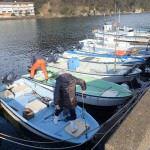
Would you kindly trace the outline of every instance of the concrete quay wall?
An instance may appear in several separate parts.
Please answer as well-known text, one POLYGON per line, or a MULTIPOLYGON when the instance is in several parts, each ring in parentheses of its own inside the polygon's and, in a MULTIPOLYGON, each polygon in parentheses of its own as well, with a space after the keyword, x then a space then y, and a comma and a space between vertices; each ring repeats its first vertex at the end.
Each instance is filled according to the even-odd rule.
POLYGON ((122 123, 120 126, 108 140, 105 144, 105 150, 150 150, 150 87, 149 89, 144 95, 142 98, 130 113, 122 123))

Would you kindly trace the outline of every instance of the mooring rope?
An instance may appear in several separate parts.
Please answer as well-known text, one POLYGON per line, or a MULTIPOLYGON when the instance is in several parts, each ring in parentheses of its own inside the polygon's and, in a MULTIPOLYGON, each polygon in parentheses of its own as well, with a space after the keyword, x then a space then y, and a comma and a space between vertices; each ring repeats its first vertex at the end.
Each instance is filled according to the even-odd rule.
POLYGON ((127 109, 125 113, 124 111, 124 114, 115 122, 113 126, 110 127, 98 142, 93 146, 91 150, 94 150, 100 143, 104 138, 105 136, 106 138, 106 134, 107 136, 120 121, 121 123, 121 119, 122 121, 123 119, 129 112, 139 101, 140 99, 143 95, 148 89, 149 88, 149 84, 146 84, 143 92, 142 89, 140 92, 139 90, 139 95, 138 100, 137 100, 130 106, 128 110, 127 109))
MULTIPOLYGON (((28 140, 25 139, 12 136, 2 133, 0 133, 1 136, 3 136, 17 140, 24 142, 32 143, 41 144, 46 144, 59 143, 66 142, 68 140, 74 139, 76 138, 71 138, 64 140, 53 140, 52 142, 48 141, 50 142, 43 141, 43 142, 40 141, 28 140)), ((96 127, 96 128, 89 130, 88 133, 92 132, 93 131, 98 129, 100 127, 96 127)), ((100 133, 103 134, 105 133, 100 133)))
POLYGON ((38 146, 33 146, 28 144, 24 144, 10 139, 6 139, 6 138, 0 136, 0 139, 2 139, 9 142, 19 145, 30 148, 38 149, 51 150, 49 149, 56 150, 69 149, 75 148, 80 146, 83 144, 80 144, 72 146, 57 148, 44 147, 38 146))
MULTIPOLYGON (((70 138, 66 140, 65 140, 58 141, 54 140, 51 142, 43 142, 39 141, 27 140, 20 138, 19 138, 12 136, 6 134, 0 133, 0 139, 2 139, 12 143, 26 147, 38 149, 40 148, 45 149, 55 149, 55 150, 59 149, 57 150, 62 149, 68 149, 77 147, 82 146, 82 145, 87 142, 85 142, 81 144, 77 144, 73 146, 64 147, 60 148, 52 148, 48 147, 50 148, 45 147, 33 146, 29 144, 20 143, 23 142, 24 142, 36 144, 50 144, 59 143, 66 142, 67 140, 76 139, 74 138, 70 138), (20 142, 18 142, 14 140, 17 140, 22 141, 20 142), (13 138, 11 139, 8 138, 13 138)), ((93 131, 98 129, 100 127, 97 127, 93 129, 87 132, 89 133, 93 131)), ((103 133, 98 133, 101 134, 105 134, 103 133)))
MULTIPOLYGON (((0 138, 9 142, 11 142, 15 144, 21 145, 27 147, 38 149, 40 148, 45 149, 57 149, 55 150, 59 149, 57 150, 62 149, 69 149, 73 148, 78 147, 84 144, 84 143, 73 146, 66 147, 60 148, 52 148, 42 147, 34 146, 27 144, 25 144, 12 140, 2 137, 0 137, 0 138)), ((97 146, 102 140, 115 126, 116 124, 117 126, 118 122, 120 122, 122 119, 129 111, 138 101, 135 101, 135 103, 133 103, 129 110, 125 112, 125 113, 112 127, 105 133, 95 133, 99 135, 99 134, 103 134, 102 138, 101 138, 97 144, 92 148, 94 150, 97 146)), ((40 143, 38 144, 43 143, 43 144, 46 143, 44 144, 48 143, 46 144, 51 143, 63 142, 65 141, 60 141, 46 142, 34 141, 22 139, 10 136, 9 136, 5 134, 0 133, 1 136, 11 137, 12 138, 23 141, 33 143, 40 143)), ((90 131, 90 132, 97 129, 96 127, 95 129, 91 130, 90 131)))
MULTIPOLYGON (((55 150, 64 149, 68 149, 78 147, 84 144, 84 143, 73 146, 66 147, 60 148, 54 148, 42 147, 34 146, 27 144, 25 144, 15 141, 16 140, 21 140, 19 141, 26 142, 40 144, 44 144, 48 143, 46 144, 59 143, 67 141, 65 140, 57 141, 57 140, 50 142, 44 142, 38 141, 26 140, 24 139, 11 136, 1 133, 0 134, 0 138, 9 142, 27 147, 39 149, 39 148, 46 149, 57 149, 55 150), (11 138, 16 139, 14 140, 9 139, 8 138, 11 138), (7 137, 8 137, 7 139, 6 137, 7 137)), ((107 132, 104 133, 100 132, 95 134, 98 135, 102 134, 103 135, 101 139, 98 142, 92 149, 95 149, 97 146, 103 139, 113 128, 114 127, 119 123, 117 122, 120 122, 131 109, 132 108, 134 107, 139 100, 136 101, 128 108, 130 109, 126 111, 121 118, 117 121, 116 122, 107 132)), ((142 96, 146 91, 150 83, 147 84, 146 84, 138 91, 138 95, 137 94, 132 98, 134 99, 139 95, 141 95, 137 98, 140 99, 142 96)), ((101 128, 107 123, 117 116, 118 114, 118 112, 114 115, 113 114, 113 118, 111 117, 107 122, 103 124, 101 128)), ((98 129, 100 127, 96 127, 98 128, 95 128, 87 132, 91 132, 98 129)), ((123 106, 123 108, 119 110, 119 113, 121 113, 121 112, 124 108, 123 106)), ((71 138, 69 139, 73 139, 75 138, 71 138)), ((68 138, 67 140, 69 140, 68 138)), ((125 106, 126 108, 126 105, 125 106)))

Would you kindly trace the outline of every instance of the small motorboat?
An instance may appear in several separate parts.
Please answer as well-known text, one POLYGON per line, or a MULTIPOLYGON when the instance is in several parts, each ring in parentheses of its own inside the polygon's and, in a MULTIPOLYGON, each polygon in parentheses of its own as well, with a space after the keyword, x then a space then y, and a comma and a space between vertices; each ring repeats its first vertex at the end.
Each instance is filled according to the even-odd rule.
POLYGON ((78 58, 74 57, 67 59, 63 58, 59 58, 56 63, 48 63, 48 68, 56 68, 65 70, 71 72, 85 75, 90 76, 95 78, 104 80, 112 82, 119 83, 129 82, 135 79, 138 79, 141 72, 137 65, 133 66, 125 66, 117 64, 101 64, 95 60, 95 62, 90 62, 83 60, 79 60, 78 58))
POLYGON ((3 85, 0 86, 0 97, 1 107, 14 119, 20 124, 30 131, 39 136, 46 139, 66 142, 74 144, 81 144, 86 142, 90 140, 98 131, 100 127, 100 126, 96 120, 84 109, 78 106, 76 108, 77 119, 74 121, 78 127, 76 132, 72 132, 70 126, 70 122, 65 119, 65 113, 61 113, 57 126, 53 121, 54 112, 55 108, 53 102, 53 91, 49 89, 51 88, 46 88, 37 83, 31 81, 23 78, 21 78, 13 83, 11 86, 7 87, 3 85))
POLYGON ((117 56, 113 54, 100 54, 93 52, 88 52, 80 50, 73 49, 71 50, 65 51, 62 56, 65 58, 70 58, 75 57, 79 59, 80 60, 86 60, 88 57, 88 62, 96 62, 100 64, 105 64, 103 63, 111 64, 109 63, 113 64, 116 63, 114 64, 128 65, 132 65, 132 66, 136 64, 142 64, 146 61, 145 60, 144 58, 140 58, 133 56, 126 56, 128 55, 122 56, 117 56), (89 59, 90 57, 90 61, 89 59))
MULTIPOLYGON (((124 87, 121 85, 116 84, 112 82, 110 82, 96 78, 78 73, 72 72, 68 72, 70 73, 76 77, 80 78, 86 81, 87 86, 86 93, 84 100, 84 103, 87 104, 97 106, 103 106, 101 107, 108 106, 115 106, 123 104, 132 97, 133 93, 128 89, 124 87)), ((41 83, 41 86, 44 86, 45 88, 49 88, 52 90, 54 90, 56 80, 55 80, 61 70, 61 69, 56 68, 52 67, 49 67, 48 70, 49 80, 46 82, 44 81, 45 79, 42 72, 41 71, 37 72, 37 73, 33 80, 34 80, 33 82, 41 83)), ((76 88, 76 93, 78 102, 83 102, 82 91, 79 85, 76 88)), ((29 77, 29 75, 25 75, 24 77, 29 77)))

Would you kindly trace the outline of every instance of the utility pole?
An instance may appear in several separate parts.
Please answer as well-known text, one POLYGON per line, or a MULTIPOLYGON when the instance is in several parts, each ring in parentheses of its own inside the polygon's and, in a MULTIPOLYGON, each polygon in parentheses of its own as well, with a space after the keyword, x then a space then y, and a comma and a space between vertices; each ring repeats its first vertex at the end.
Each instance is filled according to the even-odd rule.
POLYGON ((48 11, 50 8, 50 1, 48 1, 48 11))

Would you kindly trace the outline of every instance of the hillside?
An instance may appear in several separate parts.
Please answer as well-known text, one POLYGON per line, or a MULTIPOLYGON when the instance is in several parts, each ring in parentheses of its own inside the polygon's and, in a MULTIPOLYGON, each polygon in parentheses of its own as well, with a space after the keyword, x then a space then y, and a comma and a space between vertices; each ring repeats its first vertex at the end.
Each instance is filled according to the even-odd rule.
MULTIPOLYGON (((33 1, 35 4, 35 8, 36 14, 40 16, 55 17, 74 16, 82 16, 95 15, 108 14, 108 15, 112 14, 116 11, 118 11, 118 7, 119 8, 121 12, 137 12, 150 11, 150 0, 15 0, 18 1, 33 1)), ((0 0, 1 1, 15 1, 13 0, 0 0)))
POLYGON ((107 14, 111 14, 118 10, 114 9, 117 8, 119 8, 121 12, 136 12, 149 11, 150 9, 150 0, 33 0, 35 3, 36 13, 42 16, 58 17, 67 16, 81 16, 94 15, 107 14))

